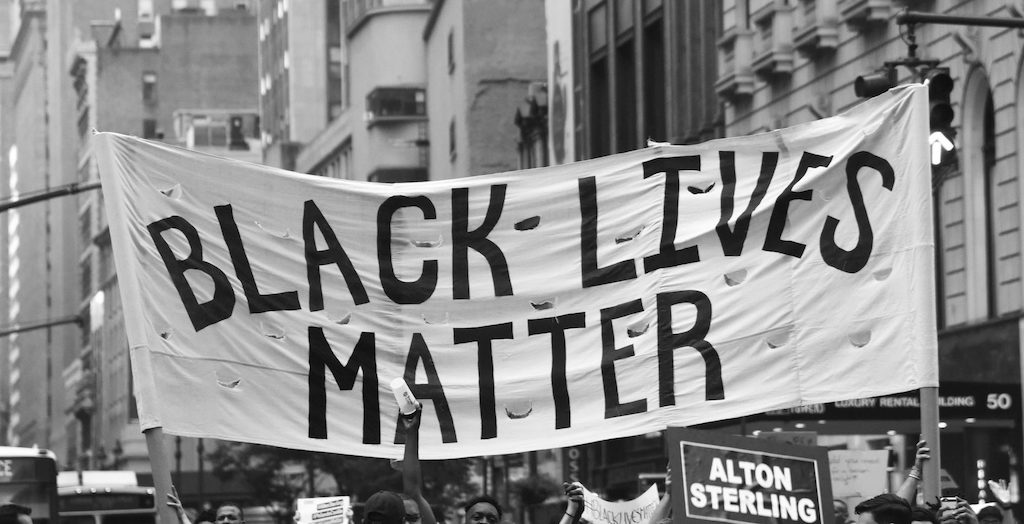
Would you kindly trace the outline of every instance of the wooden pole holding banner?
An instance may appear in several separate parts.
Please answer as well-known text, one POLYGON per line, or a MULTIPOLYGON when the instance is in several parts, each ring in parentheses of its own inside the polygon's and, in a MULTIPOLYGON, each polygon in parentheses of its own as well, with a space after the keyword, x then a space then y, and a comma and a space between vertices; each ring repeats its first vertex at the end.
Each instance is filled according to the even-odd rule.
POLYGON ((941 495, 940 472, 940 445, 939 424, 938 387, 922 387, 920 391, 921 439, 926 441, 930 451, 930 459, 924 462, 921 481, 923 498, 924 502, 934 502, 941 495))
POLYGON ((178 516, 175 510, 167 505, 167 494, 172 492, 171 472, 164 446, 164 435, 161 427, 154 427, 144 431, 151 465, 155 492, 155 497, 158 513, 160 517, 158 523, 163 524, 178 524, 178 516))

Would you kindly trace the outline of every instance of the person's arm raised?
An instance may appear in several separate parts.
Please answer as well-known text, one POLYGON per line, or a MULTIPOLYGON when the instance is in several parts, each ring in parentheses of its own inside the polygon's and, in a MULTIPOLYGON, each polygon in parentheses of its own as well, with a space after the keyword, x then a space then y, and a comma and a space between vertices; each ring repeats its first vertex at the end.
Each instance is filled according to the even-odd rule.
POLYGON ((563 482, 563 489, 568 500, 566 510, 560 520, 559 524, 578 524, 583 511, 584 494, 583 493, 583 485, 578 482, 571 482, 573 483, 563 482))
POLYGON ((912 505, 916 504, 916 498, 918 485, 921 480, 921 476, 923 469, 923 465, 924 461, 930 459, 930 451, 925 440, 922 440, 917 443, 917 449, 915 457, 915 462, 909 472, 907 477, 897 490, 896 494, 907 501, 912 505))
POLYGON ((409 415, 402 415, 400 418, 405 429, 405 442, 404 455, 402 467, 403 491, 405 495, 417 503, 420 512, 421 524, 437 524, 436 519, 429 504, 422 494, 422 476, 418 450, 419 446, 419 431, 422 411, 421 407, 409 415))

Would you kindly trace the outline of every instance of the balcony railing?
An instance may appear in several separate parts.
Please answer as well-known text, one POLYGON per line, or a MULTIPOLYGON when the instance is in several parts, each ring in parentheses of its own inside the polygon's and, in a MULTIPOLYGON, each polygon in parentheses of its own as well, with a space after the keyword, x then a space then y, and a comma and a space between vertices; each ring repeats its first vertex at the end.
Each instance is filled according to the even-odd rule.
POLYGON ((873 24, 888 23, 893 6, 892 0, 841 0, 839 5, 841 18, 846 23, 853 26, 861 26, 867 24, 873 24))
POLYGON ((718 40, 719 53, 719 67, 720 75, 715 85, 715 90, 718 95, 728 99, 733 99, 745 97, 752 95, 754 86, 754 76, 752 68, 753 50, 753 32, 748 30, 732 29, 718 40))
POLYGON ((793 33, 792 14, 793 8, 771 4, 752 16, 757 35, 757 47, 752 67, 755 72, 763 76, 788 75, 793 71, 793 33))
POLYGON ((823 52, 830 52, 835 50, 838 44, 838 24, 839 20, 838 7, 838 0, 800 0, 794 13, 794 45, 801 53, 810 56, 823 52))

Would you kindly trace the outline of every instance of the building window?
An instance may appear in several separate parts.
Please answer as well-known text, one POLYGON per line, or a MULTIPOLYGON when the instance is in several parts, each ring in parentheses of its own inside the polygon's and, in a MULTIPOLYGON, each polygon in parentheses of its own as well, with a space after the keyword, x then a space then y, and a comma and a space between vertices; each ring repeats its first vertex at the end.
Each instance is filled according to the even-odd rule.
POLYGON ((454 160, 457 151, 456 146, 456 133, 455 120, 451 119, 449 127, 449 154, 451 159, 454 160))
POLYGON ((82 109, 78 119, 77 126, 79 136, 84 138, 89 129, 89 124, 90 112, 88 107, 84 107, 86 108, 82 109))
POLYGON ((590 157, 598 157, 607 155, 611 153, 610 94, 608 63, 607 57, 601 57, 591 62, 589 79, 590 89, 589 133, 590 157))
POLYGON ((138 0, 137 4, 138 10, 138 19, 141 21, 149 21, 153 20, 154 12, 153 0, 138 0))
POLYGON ((193 120, 193 147, 226 147, 229 145, 228 136, 228 129, 224 121, 222 121, 206 118, 193 120))
POLYGON ((1000 292, 1000 272, 997 248, 999 230, 999 209, 996 203, 997 196, 993 193, 998 190, 995 174, 996 155, 995 114, 992 94, 989 89, 984 106, 981 156, 985 191, 984 206, 987 211, 985 215, 985 239, 987 290, 987 316, 991 318, 999 316, 1000 312, 999 296, 1000 292))
POLYGON ((92 291, 92 267, 90 258, 87 256, 80 264, 81 294, 80 298, 82 301, 89 299, 92 291))
POLYGON ((636 61, 634 55, 634 42, 632 38, 627 38, 616 46, 616 94, 615 115, 616 123, 615 129, 616 135, 616 152, 622 152, 632 150, 637 147, 637 116, 636 61))
POLYGON ((665 62, 665 50, 663 34, 663 18, 659 16, 653 20, 647 23, 643 29, 643 75, 642 79, 644 120, 645 124, 644 136, 657 141, 667 141, 667 118, 665 62))
POLYGON ((448 70, 450 75, 455 70, 454 29, 449 31, 447 38, 447 48, 448 70))
POLYGON ((148 105, 152 105, 157 103, 157 74, 151 71, 143 72, 142 79, 142 94, 143 102, 148 105))
POLYGON ((80 225, 80 238, 81 246, 83 250, 90 245, 91 245, 93 236, 92 229, 92 215, 90 207, 86 207, 84 211, 81 213, 79 225, 80 225))
POLYGON ((144 119, 142 124, 143 130, 142 137, 145 139, 153 139, 158 138, 157 125, 157 119, 144 119))
POLYGON ((422 117, 426 116, 425 95, 425 90, 421 88, 377 88, 367 95, 366 105, 370 121, 382 118, 395 118, 422 117))
POLYGON ((589 89, 587 100, 588 156, 592 158, 607 155, 612 152, 611 131, 612 124, 611 91, 611 71, 609 71, 608 40, 608 8, 604 2, 599 2, 586 13, 587 45, 589 64, 587 82, 589 89))
POLYGON ((340 7, 339 2, 328 1, 326 10, 327 70, 327 116, 329 122, 341 115, 343 107, 343 92, 342 79, 343 73, 342 66, 343 58, 340 7))

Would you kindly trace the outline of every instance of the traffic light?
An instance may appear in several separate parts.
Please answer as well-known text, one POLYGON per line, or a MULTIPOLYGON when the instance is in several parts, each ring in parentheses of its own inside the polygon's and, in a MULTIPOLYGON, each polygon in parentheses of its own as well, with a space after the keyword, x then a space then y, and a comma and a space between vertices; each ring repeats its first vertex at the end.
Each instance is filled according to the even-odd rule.
POLYGON ((953 81, 947 68, 938 68, 928 71, 925 75, 925 80, 928 84, 930 108, 929 120, 931 129, 941 131, 951 128, 951 124, 954 117, 954 112, 950 100, 953 85, 953 81))
POLYGON ((238 115, 232 115, 229 120, 229 150, 249 150, 249 146, 245 139, 243 125, 243 117, 238 115))
POLYGON ((929 143, 932 165, 939 166, 955 163, 955 152, 954 141, 956 133, 952 126, 952 122, 955 115, 950 99, 953 86, 953 80, 950 75, 948 68, 934 68, 924 73, 925 81, 928 85, 930 112, 929 110, 929 143))
POLYGON ((870 98, 884 93, 895 85, 894 70, 890 69, 886 69, 879 72, 867 75, 860 76, 855 79, 854 85, 855 95, 861 98, 870 98))

